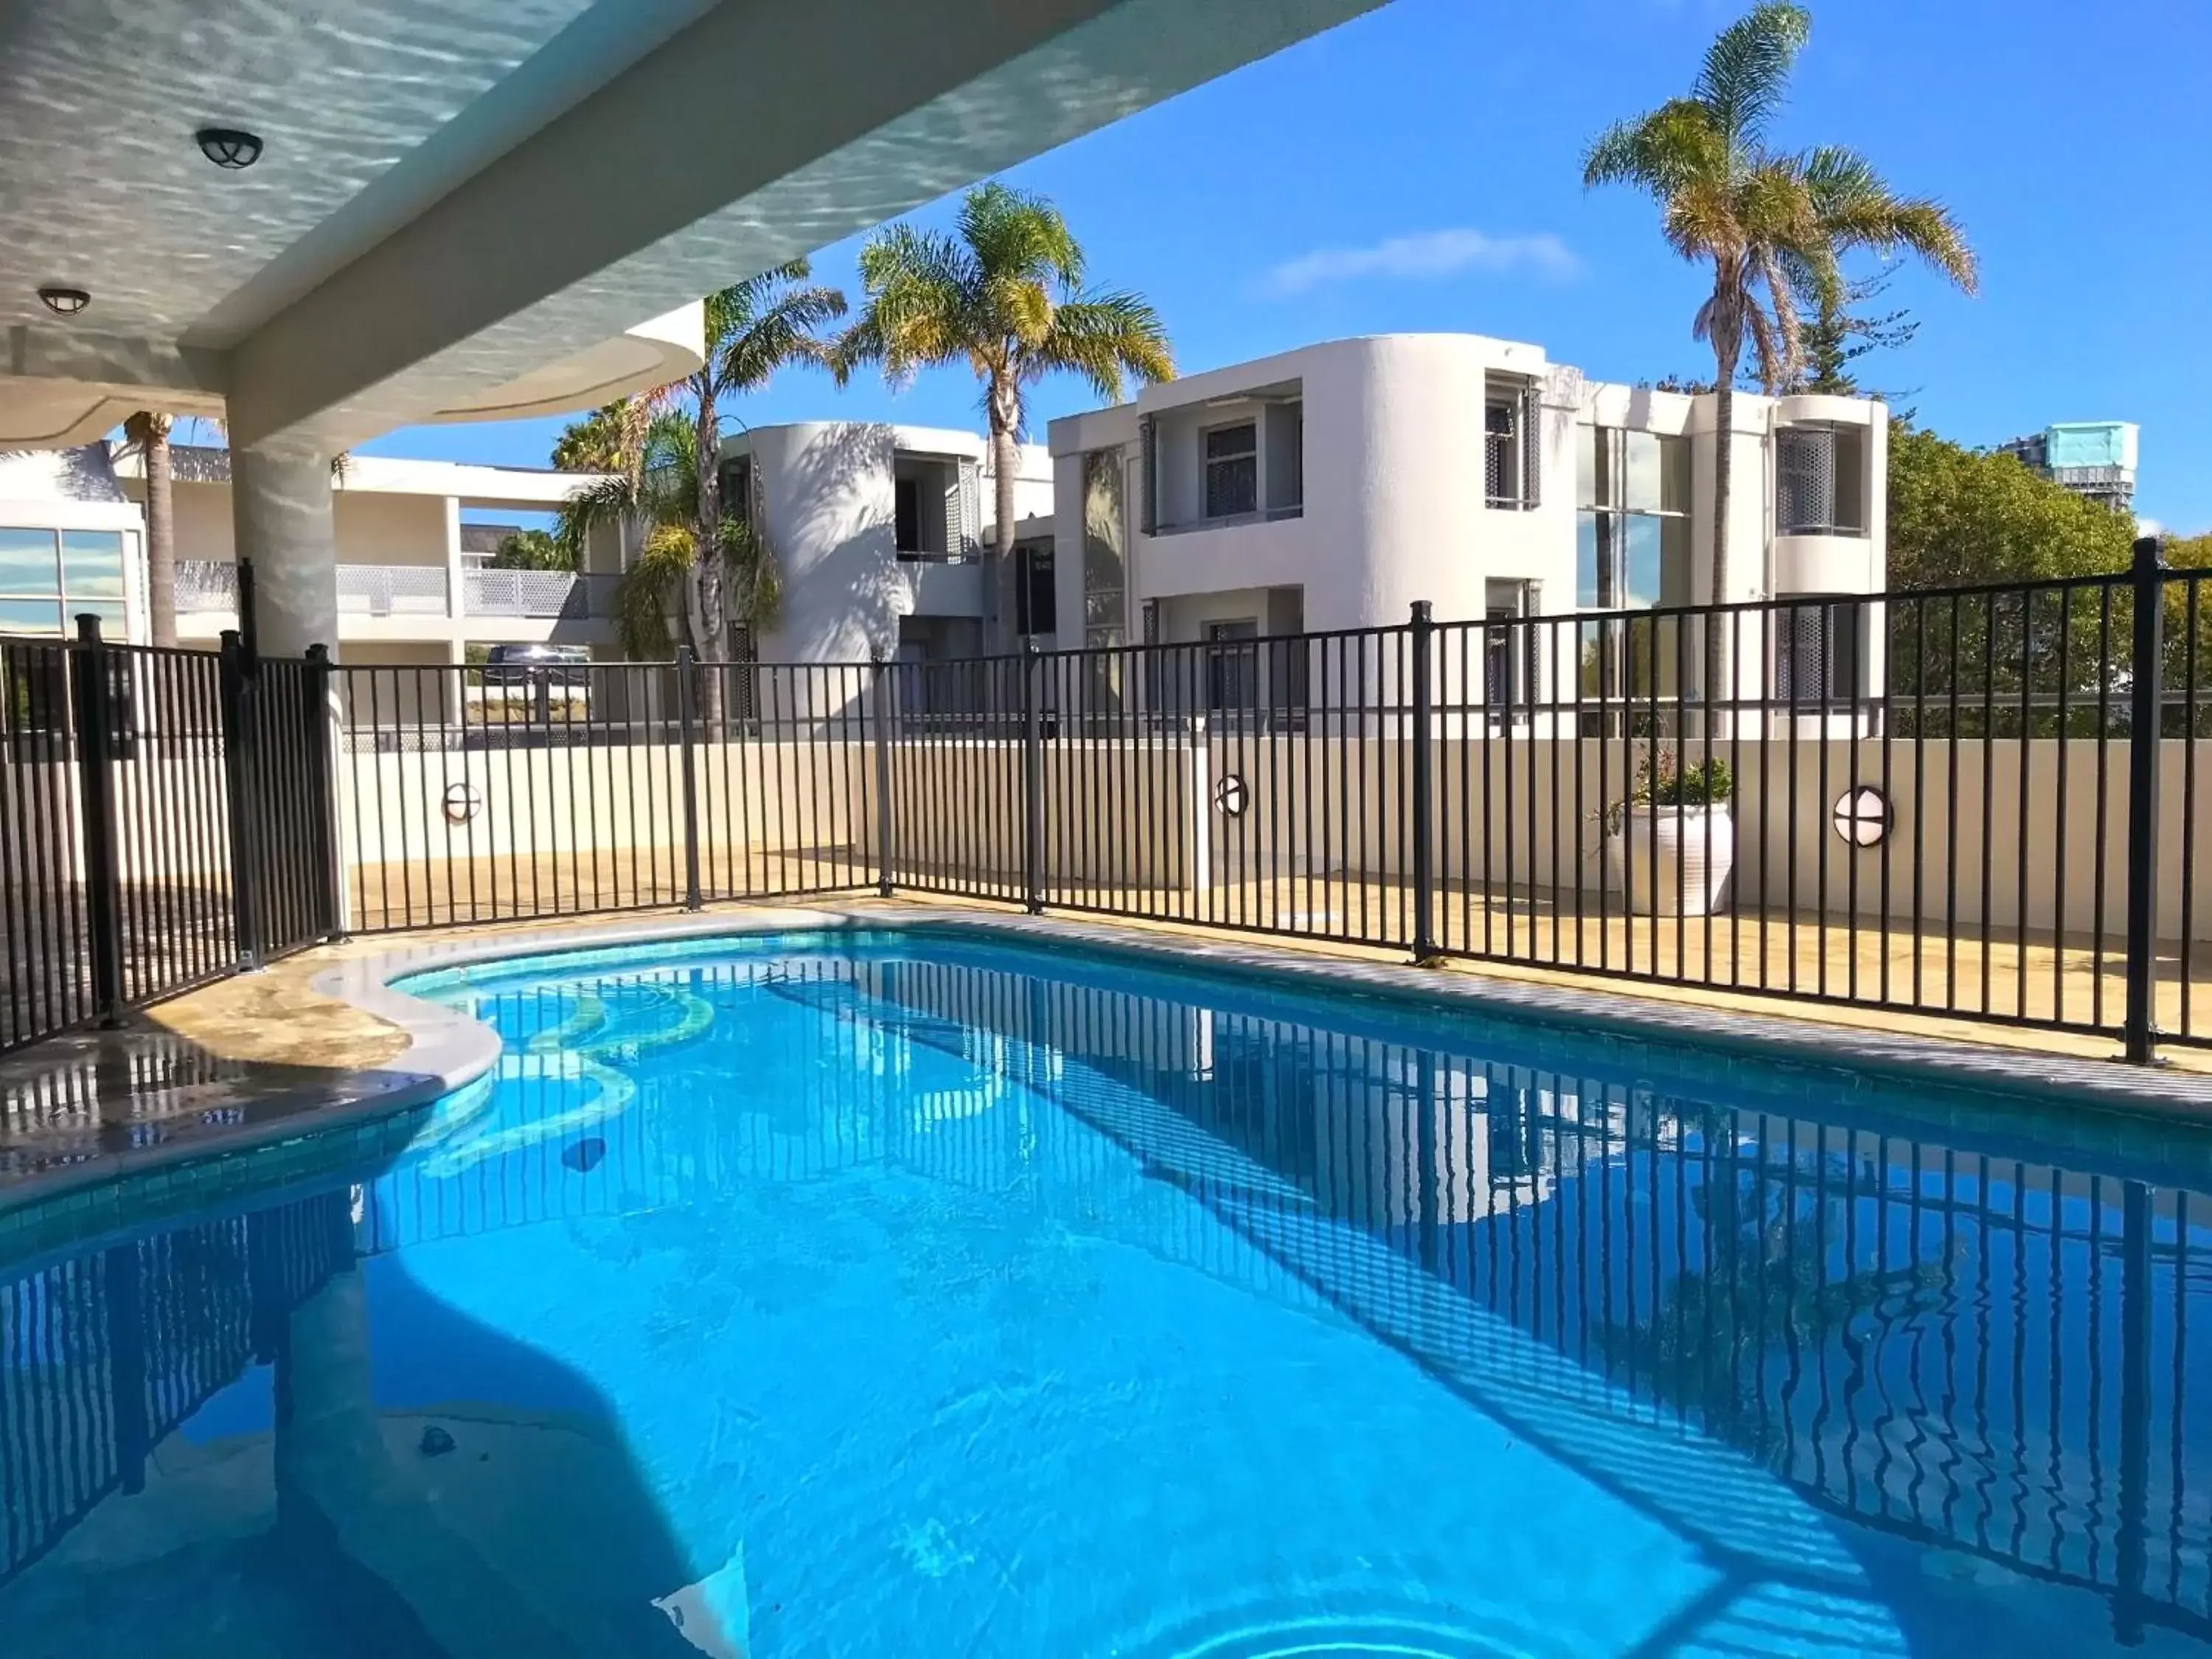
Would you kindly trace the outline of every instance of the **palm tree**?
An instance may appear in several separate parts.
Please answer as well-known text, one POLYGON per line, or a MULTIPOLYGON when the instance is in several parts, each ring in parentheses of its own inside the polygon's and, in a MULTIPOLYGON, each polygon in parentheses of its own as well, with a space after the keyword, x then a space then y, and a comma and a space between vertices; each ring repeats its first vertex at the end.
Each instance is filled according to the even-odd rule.
POLYGON ((148 595, 151 641, 156 647, 173 647, 177 643, 176 603, 176 550, 170 441, 173 418, 166 413, 143 410, 127 417, 124 428, 126 443, 142 455, 145 471, 145 507, 148 595))
MULTIPOLYGON (((635 526, 641 537, 639 550, 619 580, 615 593, 615 623, 625 653, 635 660, 663 660, 673 653, 667 619, 672 608, 681 609, 687 638, 696 648, 714 638, 703 622, 697 578, 701 563, 699 428, 691 412, 665 406, 654 412, 642 397, 618 413, 623 428, 637 434, 607 453, 614 470, 575 495, 560 509, 553 539, 571 560, 578 557, 589 531, 596 525, 621 522, 635 526)), ((773 625, 779 594, 774 566, 762 534, 749 520, 720 518, 715 558, 722 574, 728 621, 759 632, 773 625)), ((702 679, 702 702, 708 708, 718 677, 702 679)))
POLYGON ((951 236, 896 224, 871 235, 859 258, 866 303, 862 314, 837 345, 836 365, 841 382, 861 362, 878 362, 894 386, 905 384, 921 368, 964 362, 982 382, 995 485, 994 562, 985 588, 995 598, 1014 548, 1017 443, 1023 431, 1025 389, 1049 372, 1079 374, 1103 399, 1119 401, 1127 374, 1147 383, 1170 380, 1176 373, 1166 333, 1152 306, 1133 294, 1085 289, 1084 254, 1058 210, 1042 198, 991 182, 971 190, 963 199, 951 236))
MULTIPOLYGON (((641 526, 643 546, 617 601, 627 650, 659 641, 654 655, 666 654, 666 629, 661 613, 647 621, 644 606, 682 592, 687 636, 699 655, 717 661, 729 653, 732 621, 758 627, 773 604, 774 583, 764 544, 753 526, 725 521, 720 495, 720 404, 726 396, 764 388, 777 369, 795 362, 830 363, 830 345, 818 331, 847 311, 841 291, 811 284, 810 264, 802 258, 759 274, 706 297, 704 361, 699 372, 668 386, 606 406, 570 428, 555 450, 556 465, 590 460, 609 468, 611 477, 576 495, 562 511, 556 533, 581 563, 582 542, 594 526, 625 520, 641 526), (739 604, 728 604, 734 585, 739 604)), ((719 678, 702 680, 702 715, 719 719, 719 678)))
POLYGON ((1605 131, 1584 156, 1584 187, 1621 182, 1644 190, 1660 204, 1665 240, 1685 259, 1711 263, 1714 287, 1695 317, 1692 337, 1710 342, 1716 363, 1717 427, 1711 601, 1727 602, 1726 546, 1735 384, 1747 336, 1764 389, 1778 393, 1794 384, 1803 354, 1800 297, 1832 305, 1844 289, 1839 256, 1853 249, 1914 252, 1967 293, 1976 285, 1975 260, 1953 215, 1937 201, 1899 198, 1861 155, 1837 146, 1791 153, 1770 147, 1767 130, 1783 104, 1793 63, 1809 36, 1810 12, 1790 0, 1764 0, 1714 40, 1691 94, 1605 131))
POLYGON ((797 362, 830 366, 830 345, 817 331, 846 313, 847 302, 842 290, 811 284, 811 265, 802 258, 768 270, 708 296, 704 302, 707 349, 703 368, 684 383, 694 402, 697 506, 697 579, 702 627, 715 644, 714 658, 727 656, 731 640, 725 616, 720 455, 719 401, 726 396, 763 389, 778 369, 797 362))

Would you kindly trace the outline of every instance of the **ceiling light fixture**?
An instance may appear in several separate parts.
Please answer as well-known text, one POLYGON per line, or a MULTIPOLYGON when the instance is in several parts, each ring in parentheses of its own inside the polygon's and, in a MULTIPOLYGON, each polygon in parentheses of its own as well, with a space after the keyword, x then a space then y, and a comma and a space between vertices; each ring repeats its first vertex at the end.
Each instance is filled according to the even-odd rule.
POLYGON ((51 311, 58 315, 67 317, 74 316, 84 310, 90 301, 90 295, 86 290, 67 286, 48 285, 37 289, 39 297, 51 311))
POLYGON ((195 135, 196 142, 206 159, 221 167, 235 170, 252 167, 263 154, 264 142, 258 135, 240 130, 216 127, 201 128, 195 135))

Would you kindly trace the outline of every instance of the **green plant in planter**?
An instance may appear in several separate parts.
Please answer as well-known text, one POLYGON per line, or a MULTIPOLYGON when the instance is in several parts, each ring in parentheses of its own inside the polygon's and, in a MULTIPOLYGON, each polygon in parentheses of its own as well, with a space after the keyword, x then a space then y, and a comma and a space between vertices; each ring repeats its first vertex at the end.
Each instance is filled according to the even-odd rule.
POLYGON ((1674 750, 1647 752, 1639 766, 1638 782, 1627 798, 1605 809, 1606 829, 1608 834, 1619 832, 1627 809, 1637 806, 1672 807, 1705 809, 1729 800, 1735 786, 1732 772, 1724 761, 1712 757, 1689 767, 1681 767, 1674 750))

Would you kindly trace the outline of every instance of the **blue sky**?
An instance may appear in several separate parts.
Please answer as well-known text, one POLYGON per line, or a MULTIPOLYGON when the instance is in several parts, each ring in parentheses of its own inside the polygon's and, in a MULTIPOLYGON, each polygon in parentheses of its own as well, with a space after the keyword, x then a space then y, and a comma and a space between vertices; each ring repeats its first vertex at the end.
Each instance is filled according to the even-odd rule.
MULTIPOLYGON (((1581 149, 1604 124, 1686 88, 1705 44, 1741 7, 1701 0, 1558 0, 1516 9, 1481 0, 1397 0, 1376 14, 1032 161, 1007 177, 1055 198, 1087 246, 1096 281, 1142 290, 1160 307, 1186 372, 1346 334, 1460 329, 1527 340, 1602 379, 1636 380, 1711 371, 1688 331, 1701 279, 1662 246, 1650 204, 1624 191, 1584 195, 1578 177, 1581 149)), ((1961 217, 1983 259, 1983 292, 1970 300, 1908 269, 1887 296, 1922 321, 1910 349, 1868 362, 1865 374, 1946 435, 1983 445, 2062 419, 2133 419, 2143 427, 2139 510, 2181 532, 2212 529, 2212 327, 2204 315, 2211 264, 2212 8, 2196 0, 2126 0, 2101 9, 2021 0, 1826 0, 1777 138, 1786 143, 1845 142, 1865 151, 1899 189, 1943 198, 1961 217)), ((837 392, 823 375, 800 370, 732 411, 750 422, 832 416, 972 426, 979 422, 973 380, 959 371, 929 375, 897 397, 872 382, 837 392)), ((402 430, 365 447, 376 453, 543 465, 559 421, 402 430)), ((1076 382, 1046 385, 1031 406, 1035 423, 1091 401, 1076 382)), ((817 274, 854 290, 854 240, 817 255, 817 274)))

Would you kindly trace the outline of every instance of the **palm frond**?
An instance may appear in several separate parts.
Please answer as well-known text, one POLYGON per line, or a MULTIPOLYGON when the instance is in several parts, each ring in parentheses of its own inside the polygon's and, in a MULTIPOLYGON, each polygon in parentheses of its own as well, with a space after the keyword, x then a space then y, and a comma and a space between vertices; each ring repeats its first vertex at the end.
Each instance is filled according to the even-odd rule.
POLYGON ((1133 376, 1146 385, 1172 380, 1176 371, 1166 330, 1153 306, 1129 292, 1089 295, 1056 308, 1049 331, 1034 351, 1027 379, 1049 370, 1065 370, 1082 376, 1102 399, 1116 403, 1122 398, 1125 377, 1133 376))
POLYGON ((618 524, 640 514, 640 493, 633 478, 619 473, 603 477, 570 495, 556 511, 554 539, 574 568, 580 568, 591 534, 601 526, 618 524))
POLYGON ((143 456, 152 445, 167 440, 173 428, 173 418, 167 413, 142 410, 126 417, 123 426, 126 450, 143 456))
POLYGON ((990 282, 1017 281, 1072 296, 1080 290, 1085 271, 1084 256, 1058 209, 1044 198, 992 181, 968 193, 958 216, 958 234, 972 252, 976 267, 990 282))
POLYGON ((664 524, 649 535, 636 560, 622 574, 614 594, 615 623, 626 653, 635 660, 663 660, 674 656, 674 648, 667 622, 671 600, 689 580, 696 561, 696 543, 688 526, 664 524))
POLYGON ((1631 184, 1664 203, 1700 179, 1717 185, 1727 179, 1729 157, 1724 137, 1715 127, 1710 112, 1692 100, 1674 100, 1640 118, 1614 125, 1592 144, 1583 160, 1585 189, 1609 184, 1631 184))
POLYGON ((860 317, 832 347, 831 367, 842 381, 863 362, 878 362, 894 386, 908 381, 919 369, 952 362, 965 355, 973 331, 969 325, 977 284, 973 260, 949 238, 898 223, 878 232, 864 244, 859 261, 866 305, 860 317))
POLYGON ((1865 157, 1841 146, 1825 146, 1808 152, 1799 163, 1808 191, 1828 240, 1841 247, 1863 247, 1885 254, 1908 250, 1936 269, 1969 295, 1978 287, 1978 264, 1959 223, 1948 208, 1931 198, 1899 198, 1865 157))
POLYGON ((1793 0, 1765 0, 1720 33, 1709 48, 1691 95, 1711 112, 1714 125, 1736 147, 1757 147, 1783 102, 1795 59, 1810 36, 1810 11, 1793 0))
POLYGON ((801 258, 710 295, 706 302, 708 357, 702 392, 714 402, 730 393, 763 389, 779 368, 800 362, 830 366, 831 344, 820 331, 845 314, 848 302, 841 289, 810 283, 811 266, 801 258))
POLYGON ((724 519, 721 527, 721 546, 730 621, 748 627, 757 637, 773 629, 780 618, 782 593, 780 574, 767 539, 755 525, 733 519, 724 519))

